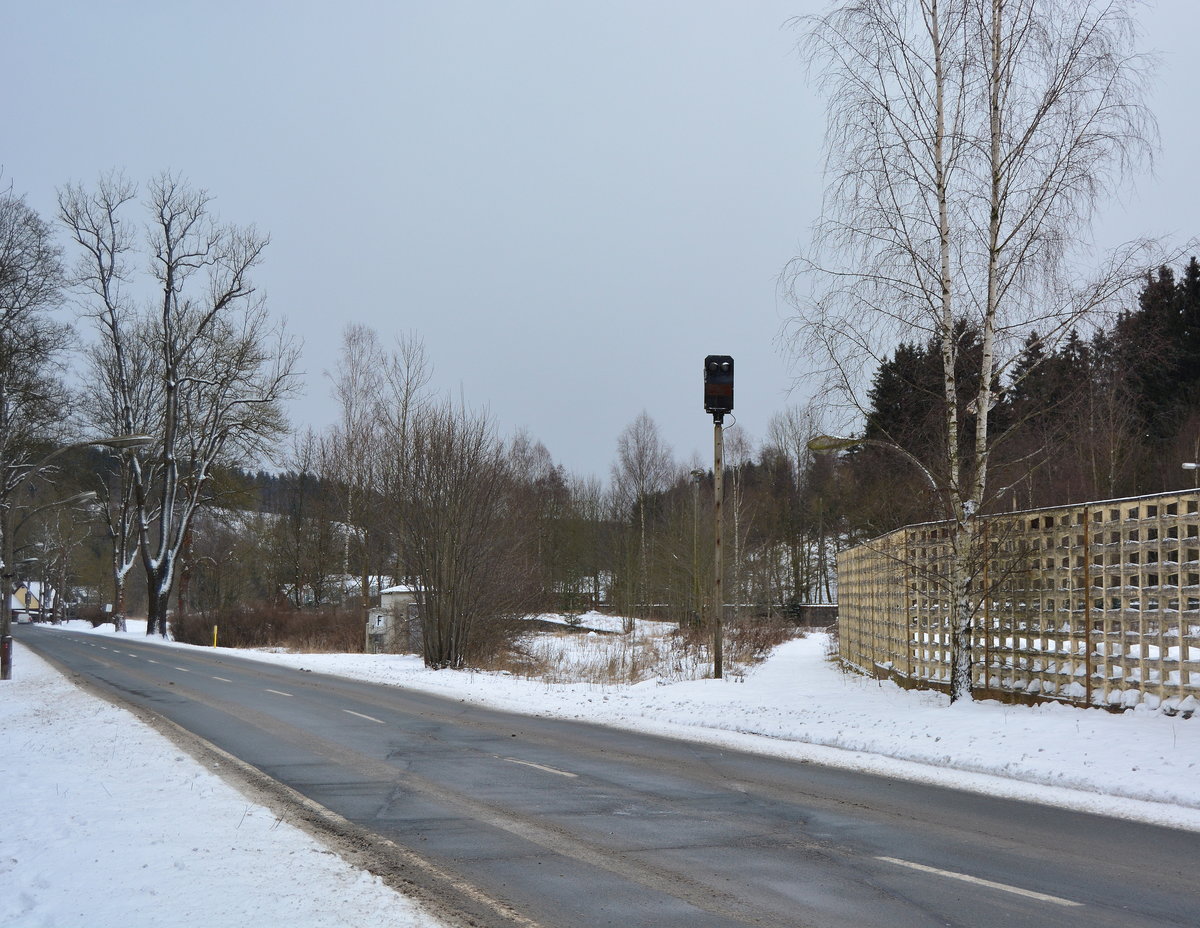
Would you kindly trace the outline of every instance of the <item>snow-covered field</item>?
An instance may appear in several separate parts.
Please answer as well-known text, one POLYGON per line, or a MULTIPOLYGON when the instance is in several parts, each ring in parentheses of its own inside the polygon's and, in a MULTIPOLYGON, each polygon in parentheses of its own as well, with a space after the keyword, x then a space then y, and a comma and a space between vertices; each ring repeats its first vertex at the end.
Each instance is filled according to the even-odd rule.
MULTIPOLYGON (((0 727, 6 735, 0 768, 11 812, 0 832, 0 925, 160 925, 165 911, 178 923, 230 926, 250 924, 419 926, 435 922, 372 877, 355 871, 300 832, 253 804, 133 717, 81 692, 28 651, 18 647, 13 682, 0 684, 0 727)), ((843 674, 825 659, 826 636, 814 635, 780 645, 765 664, 723 681, 652 678, 632 685, 537 682, 508 675, 426 670, 415 656, 239 652, 255 659, 437 693, 513 711, 579 719, 1090 811, 1200 831, 1200 721, 1142 710, 1119 715, 1054 705, 1029 708, 987 703, 949 705, 946 697, 843 674)), ((535 643, 563 674, 572 663, 612 660, 611 650, 631 647, 614 635, 548 634, 535 643)), ((639 626, 634 635, 652 638, 659 629, 639 626)), ((95 634, 114 635, 108 625, 95 634)))

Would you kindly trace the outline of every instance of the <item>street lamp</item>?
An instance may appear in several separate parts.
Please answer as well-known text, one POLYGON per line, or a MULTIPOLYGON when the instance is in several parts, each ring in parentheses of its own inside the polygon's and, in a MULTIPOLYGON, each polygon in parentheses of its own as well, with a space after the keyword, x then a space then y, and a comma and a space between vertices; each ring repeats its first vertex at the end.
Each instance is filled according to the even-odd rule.
POLYGON ((1196 472, 1196 486, 1200 488, 1200 463, 1196 462, 1182 462, 1182 469, 1196 472))
MULTIPOLYGON (((24 471, 8 490, 8 498, 3 501, 3 511, 0 515, 0 530, 3 534, 0 585, 3 589, 3 606, 0 610, 0 682, 12 679, 12 612, 11 603, 14 560, 14 532, 19 525, 14 524, 14 500, 25 481, 44 470, 51 461, 63 454, 88 447, 103 447, 115 450, 122 450, 144 446, 154 441, 153 436, 138 434, 125 434, 69 444, 56 449, 32 464, 11 465, 10 470, 24 469, 24 471)), ((51 509, 65 508, 96 500, 97 494, 92 490, 36 507, 27 514, 20 524, 37 513, 51 509)))
POLYGON ((821 435, 811 438, 807 443, 807 448, 815 453, 827 454, 868 445, 883 447, 899 454, 909 461, 921 473, 936 495, 940 496, 942 492, 937 482, 926 466, 910 452, 898 445, 891 442, 875 439, 821 435))

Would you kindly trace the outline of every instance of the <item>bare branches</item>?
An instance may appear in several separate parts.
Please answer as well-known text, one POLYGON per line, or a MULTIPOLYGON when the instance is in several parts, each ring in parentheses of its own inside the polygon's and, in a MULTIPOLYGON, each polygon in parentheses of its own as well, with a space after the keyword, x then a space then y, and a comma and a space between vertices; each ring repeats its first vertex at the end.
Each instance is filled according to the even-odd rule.
POLYGON ((0 193, 0 337, 9 338, 13 328, 32 314, 51 308, 57 300, 62 281, 60 254, 49 225, 19 197, 15 197, 11 192, 0 193))
MULTIPOLYGON (((33 474, 44 469, 44 452, 61 434, 69 407, 67 391, 54 372, 56 359, 67 345, 68 332, 48 315, 58 298, 62 280, 60 257, 47 223, 20 198, 6 191, 0 194, 0 553, 0 565, 6 578, 12 579, 18 489, 33 474)), ((6 609, 0 620, 0 628, 7 635, 10 618, 6 609)), ((2 675, 6 680, 11 671, 7 657, 3 661, 2 675)), ((7 597, 11 587, 7 581, 0 585, 0 595, 7 597)))
POLYGON ((940 350, 944 399, 935 460, 921 460, 904 446, 893 448, 935 483, 956 529, 951 587, 955 642, 953 695, 969 690, 970 558, 976 550, 975 522, 987 495, 987 475, 995 441, 988 423, 1001 379, 1034 326, 1048 348, 1135 279, 1145 251, 1128 247, 1082 284, 1087 227, 1100 199, 1152 154, 1155 121, 1142 102, 1149 61, 1134 51, 1133 0, 859 0, 807 21, 807 45, 829 98, 826 166, 830 180, 812 254, 796 260, 785 273, 785 286, 801 312, 792 330, 795 349, 823 363, 828 390, 861 409, 868 371, 900 341, 917 337, 940 350), (979 334, 977 370, 961 372, 957 332, 962 325, 979 334))
POLYGON ((644 410, 618 437, 618 460, 613 469, 613 485, 624 507, 637 511, 640 531, 639 560, 639 583, 636 598, 640 603, 645 601, 649 588, 649 553, 647 539, 647 504, 651 495, 663 491, 675 477, 678 470, 671 448, 662 440, 657 424, 644 410))
POLYGON ((128 510, 135 516, 138 545, 151 589, 151 629, 163 622, 179 554, 194 515, 206 498, 206 485, 216 464, 268 456, 286 427, 281 404, 293 390, 298 348, 256 293, 250 274, 261 261, 268 239, 251 228, 220 224, 212 213, 210 195, 167 173, 149 183, 145 205, 150 218, 144 248, 149 257, 148 280, 139 280, 131 265, 139 244, 126 215, 136 196, 136 187, 120 174, 109 174, 90 191, 79 185, 65 187, 59 194, 60 216, 81 253, 74 276, 83 314, 95 320, 101 340, 91 353, 93 371, 105 390, 87 406, 94 425, 103 432, 152 434, 158 439, 156 451, 123 456, 122 480, 127 486, 114 500, 131 499, 131 505, 109 507, 114 536, 122 534, 128 510), (146 299, 135 300, 138 285, 146 299))
POLYGON ((488 417, 444 401, 427 406, 411 424, 397 503, 402 555, 419 580, 425 664, 434 668, 462 667, 486 624, 527 610, 520 561, 520 534, 514 530, 521 515, 511 506, 515 481, 505 449, 488 417))
MULTIPOLYGON (((829 99, 826 168, 830 181, 812 252, 790 264, 782 282, 801 313, 791 333, 796 351, 841 355, 833 370, 867 369, 901 339, 947 332, 947 314, 984 325, 993 318, 996 347, 1007 358, 1031 327, 1051 338, 1067 332, 1095 303, 1064 298, 1080 289, 1065 282, 1082 277, 1078 266, 1092 260, 1084 233, 1099 198, 1116 188, 1126 173, 1149 161, 1155 136, 1154 120, 1142 103, 1149 60, 1132 49, 1136 31, 1130 2, 1069 3, 1062 0, 931 0, 916 4, 894 0, 865 0, 808 20, 804 48, 829 99)), ((1141 255, 1110 270, 1123 281, 1141 255)), ((848 377, 835 389, 853 392, 863 380, 848 377)))

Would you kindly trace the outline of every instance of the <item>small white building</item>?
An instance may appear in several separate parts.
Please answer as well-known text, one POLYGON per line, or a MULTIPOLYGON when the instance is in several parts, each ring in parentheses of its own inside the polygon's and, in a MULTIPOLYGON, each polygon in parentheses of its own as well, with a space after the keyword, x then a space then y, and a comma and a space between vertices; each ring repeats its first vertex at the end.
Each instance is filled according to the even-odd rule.
POLYGON ((366 649, 368 653, 403 653, 420 651, 421 633, 419 606, 419 589, 405 585, 397 585, 380 590, 380 607, 369 609, 366 634, 366 649))

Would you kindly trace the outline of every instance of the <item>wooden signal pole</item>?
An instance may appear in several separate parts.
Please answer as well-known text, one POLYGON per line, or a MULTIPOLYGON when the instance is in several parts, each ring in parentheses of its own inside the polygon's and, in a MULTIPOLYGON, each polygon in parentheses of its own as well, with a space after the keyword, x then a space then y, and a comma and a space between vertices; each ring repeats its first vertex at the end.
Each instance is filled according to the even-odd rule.
POLYGON ((714 415, 714 513, 715 561, 713 603, 713 678, 720 679, 723 675, 723 561, 722 538, 723 506, 723 416, 714 415))

